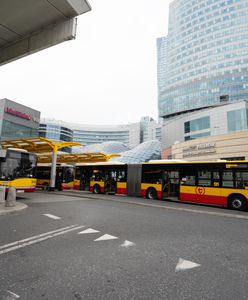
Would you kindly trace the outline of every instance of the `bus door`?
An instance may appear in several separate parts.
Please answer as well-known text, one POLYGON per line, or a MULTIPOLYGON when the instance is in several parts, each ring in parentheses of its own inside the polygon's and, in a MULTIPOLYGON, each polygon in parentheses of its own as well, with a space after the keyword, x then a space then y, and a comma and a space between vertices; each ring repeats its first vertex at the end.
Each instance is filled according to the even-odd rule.
POLYGON ((105 193, 114 194, 117 192, 117 169, 109 169, 111 170, 106 170, 105 179, 105 187, 104 189, 105 193))
POLYGON ((163 193, 163 199, 169 198, 173 200, 174 199, 176 199, 176 201, 179 197, 180 186, 179 175, 179 171, 177 170, 165 170, 163 173, 162 187, 163 193))
POLYGON ((90 182, 91 172, 90 168, 83 168, 82 170, 81 168, 80 177, 80 190, 82 190, 89 191, 90 189, 90 182))

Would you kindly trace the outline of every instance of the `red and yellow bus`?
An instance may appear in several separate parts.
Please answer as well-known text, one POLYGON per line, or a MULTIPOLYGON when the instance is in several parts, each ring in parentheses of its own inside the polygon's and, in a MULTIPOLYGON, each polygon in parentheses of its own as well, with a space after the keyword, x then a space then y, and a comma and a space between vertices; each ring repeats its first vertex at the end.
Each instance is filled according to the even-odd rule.
POLYGON ((238 210, 246 210, 248 198, 248 161, 232 161, 186 162, 152 161, 142 165, 141 196, 153 199, 172 199, 182 202, 187 202, 211 205, 220 206, 238 210))
MULTIPOLYGON (((65 164, 61 164, 56 166, 56 174, 55 185, 55 189, 60 190, 68 190, 73 189, 74 185, 74 175, 75 167, 72 165, 65 164)), ((37 165, 37 188, 41 188, 44 190, 48 190, 50 187, 51 167, 51 163, 47 164, 43 163, 37 165)))
POLYGON ((30 153, 25 150, 14 148, 10 148, 8 149, 0 149, 0 185, 5 187, 7 192, 9 187, 15 187, 17 192, 34 192, 36 188, 36 176, 35 174, 37 162, 37 155, 30 153))
POLYGON ((159 160, 140 164, 108 163, 80 165, 76 169, 77 189, 87 190, 94 193, 98 193, 121 194, 133 196, 139 196, 150 199, 169 200, 219 206, 239 210, 246 210, 248 206, 248 161, 207 161, 197 162, 175 161, 168 161, 159 160))
POLYGON ((74 184, 74 189, 79 190, 84 190, 92 192, 97 194, 101 193, 118 194, 127 194, 127 165, 123 163, 114 163, 102 162, 104 163, 78 164, 77 163, 74 184))

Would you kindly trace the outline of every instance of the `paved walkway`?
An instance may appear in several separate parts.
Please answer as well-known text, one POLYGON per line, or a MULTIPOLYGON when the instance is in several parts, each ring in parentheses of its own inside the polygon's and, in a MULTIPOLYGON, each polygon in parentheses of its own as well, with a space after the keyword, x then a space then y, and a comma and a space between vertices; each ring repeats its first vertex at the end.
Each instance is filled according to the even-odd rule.
POLYGON ((3 215, 17 212, 18 211, 22 210, 28 207, 27 206, 26 204, 20 202, 16 202, 16 205, 13 207, 5 207, 5 202, 0 202, 0 215, 3 215))

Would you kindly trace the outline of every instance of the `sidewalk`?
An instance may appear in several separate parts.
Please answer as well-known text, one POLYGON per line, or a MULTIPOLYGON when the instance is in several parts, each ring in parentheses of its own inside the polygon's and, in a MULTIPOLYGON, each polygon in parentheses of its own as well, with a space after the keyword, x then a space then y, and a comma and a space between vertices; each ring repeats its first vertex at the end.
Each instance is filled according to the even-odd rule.
POLYGON ((17 212, 18 211, 22 210, 28 207, 27 206, 27 205, 23 203, 17 202, 16 201, 16 205, 13 207, 5 207, 5 202, 0 202, 0 216, 3 215, 17 212))

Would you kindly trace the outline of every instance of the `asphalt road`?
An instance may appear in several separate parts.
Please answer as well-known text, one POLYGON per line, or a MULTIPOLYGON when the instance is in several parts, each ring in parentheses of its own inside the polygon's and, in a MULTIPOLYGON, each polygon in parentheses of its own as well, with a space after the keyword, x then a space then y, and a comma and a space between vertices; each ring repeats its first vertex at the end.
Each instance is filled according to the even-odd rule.
POLYGON ((51 300, 90 299, 242 299, 248 299, 248 245, 247 236, 248 213, 229 211, 225 209, 138 199, 123 197, 83 195, 74 196, 49 193, 26 194, 19 201, 28 204, 28 208, 15 214, 0 216, 0 300, 26 299, 30 300, 47 299, 51 300))

